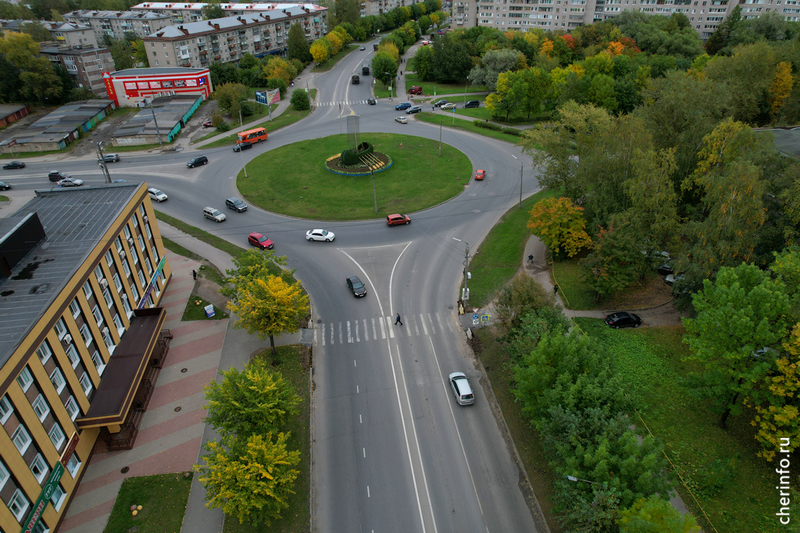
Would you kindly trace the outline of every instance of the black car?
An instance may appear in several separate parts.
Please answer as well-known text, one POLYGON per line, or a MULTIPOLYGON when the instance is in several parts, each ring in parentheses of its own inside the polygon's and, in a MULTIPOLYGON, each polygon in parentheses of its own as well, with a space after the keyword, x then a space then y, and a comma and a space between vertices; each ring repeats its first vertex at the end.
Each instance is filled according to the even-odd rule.
POLYGON ((199 156, 192 159, 188 162, 186 166, 189 168, 195 168, 193 167, 204 165, 208 163, 208 158, 205 156, 199 156))
POLYGON ((666 263, 659 266, 658 265, 657 272, 661 275, 666 276, 670 274, 673 274, 673 270, 672 266, 668 263, 666 263))
POLYGON ((65 173, 54 170, 55 171, 51 171, 48 175, 48 179, 52 182, 57 182, 71 177, 70 175, 65 173))
POLYGON ((376 105, 377 102, 376 101, 374 98, 368 98, 367 104, 368 103, 370 105, 376 105))
POLYGON ((478 108, 480 105, 480 101, 476 100, 471 100, 473 101, 468 101, 464 106, 464 108, 478 108))
POLYGON ((353 293, 355 297, 362 297, 366 296, 367 292, 365 286, 357 276, 350 276, 346 278, 346 282, 348 287, 353 293))
POLYGON ((0 190, 4 191, 7 190, 11 189, 11 185, 7 183, 0 181, 0 190))
POLYGON ((625 312, 617 312, 606 316, 604 320, 607 325, 615 329, 627 327, 639 327, 642 322, 641 318, 636 314, 625 312))
POLYGON ((252 146, 252 144, 248 142, 241 142, 243 143, 238 143, 233 149, 234 152, 239 152, 246 149, 250 149, 252 146))
POLYGON ((25 168, 25 164, 24 162, 16 161, 11 161, 3 166, 3 169, 7 170, 10 169, 18 169, 25 168))
POLYGON ((440 107, 445 104, 449 103, 449 101, 444 99, 443 99, 436 101, 433 105, 436 107, 440 107))
POLYGON ((235 197, 230 197, 225 200, 225 204, 228 208, 236 211, 237 212, 246 212, 248 205, 240 199, 235 197))

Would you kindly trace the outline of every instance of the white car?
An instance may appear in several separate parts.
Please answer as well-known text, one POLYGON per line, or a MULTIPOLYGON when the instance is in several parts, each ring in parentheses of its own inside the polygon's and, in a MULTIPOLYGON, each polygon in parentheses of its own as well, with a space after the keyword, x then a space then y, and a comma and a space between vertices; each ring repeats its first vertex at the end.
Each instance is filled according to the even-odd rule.
POLYGON ((73 178, 69 177, 71 178, 66 178, 59 181, 58 184, 61 187, 78 187, 83 185, 83 180, 73 178))
POLYGON ((402 117, 402 116, 400 117, 396 117, 395 121, 400 123, 403 124, 407 124, 408 120, 406 117, 402 117))
POLYGON ((160 190, 156 188, 148 188, 147 191, 151 199, 157 201, 159 203, 168 199, 168 197, 165 193, 160 190))
POLYGON ((319 241, 332 242, 335 238, 335 233, 322 229, 314 229, 307 231, 306 235, 306 239, 310 241, 319 241))

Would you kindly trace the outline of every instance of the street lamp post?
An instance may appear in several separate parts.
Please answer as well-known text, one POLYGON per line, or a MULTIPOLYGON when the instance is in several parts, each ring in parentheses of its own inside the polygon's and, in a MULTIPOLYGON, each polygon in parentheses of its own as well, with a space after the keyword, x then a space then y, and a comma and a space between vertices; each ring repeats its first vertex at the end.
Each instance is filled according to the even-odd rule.
POLYGON ((157 133, 159 141, 159 145, 163 145, 162 139, 159 128, 157 123, 156 116, 153 109, 152 102, 152 97, 148 102, 148 103, 150 107, 157 133))
MULTIPOLYGON (((521 162, 520 163, 520 195, 519 204, 518 208, 521 208, 522 198, 523 175, 523 166, 521 162)), ((516 156, 512 154, 513 159, 518 159, 516 156)))
POLYGON ((460 242, 464 242, 465 246, 465 259, 463 263, 464 267, 464 285, 462 291, 462 296, 461 300, 464 301, 470 300, 469 299, 468 278, 471 276, 468 270, 469 258, 470 258, 469 251, 469 246, 468 242, 462 240, 457 238, 453 237, 453 240, 460 242))
POLYGON ((99 165, 104 175, 106 183, 111 183, 110 177, 107 166, 102 149, 102 141, 97 143, 97 147, 99 154, 99 165))
MULTIPOLYGON (((240 129, 243 129, 242 114, 241 109, 239 110, 240 120, 240 129)), ((245 178, 247 178, 246 163, 247 162, 243 163, 243 167, 245 178)), ((242 157, 243 161, 245 161, 243 151, 240 144, 239 149, 240 154, 242 157)))
POLYGON ((375 183, 374 176, 374 168, 371 168, 372 183, 373 187, 374 202, 375 210, 375 214, 377 214, 377 200, 375 183))

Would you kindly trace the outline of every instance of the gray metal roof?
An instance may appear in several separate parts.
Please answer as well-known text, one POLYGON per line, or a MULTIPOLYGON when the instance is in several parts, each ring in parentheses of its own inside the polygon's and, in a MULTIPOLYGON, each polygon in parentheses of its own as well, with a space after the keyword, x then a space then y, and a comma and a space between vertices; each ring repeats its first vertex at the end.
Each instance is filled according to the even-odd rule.
POLYGON ((113 102, 107 99, 95 99, 70 103, 60 107, 23 129, 18 129, 10 133, 0 133, 0 146, 13 139, 19 144, 35 142, 56 142, 67 137, 74 131, 100 113, 113 102))
POLYGON ((228 30, 246 27, 250 25, 274 23, 290 17, 308 14, 304 9, 295 6, 281 10, 273 10, 260 12, 256 15, 247 14, 180 24, 176 26, 167 26, 147 36, 146 38, 181 38, 208 33, 215 33, 228 30))
POLYGON ((110 73, 110 77, 143 76, 151 76, 171 74, 190 74, 203 72, 209 70, 205 68, 167 67, 155 67, 153 68, 138 68, 126 69, 110 73))
POLYGON ((21 110, 25 109, 29 105, 25 104, 4 104, 0 106, 0 118, 5 118, 21 110))
POLYGON ((66 189, 36 190, 36 196, 18 211, 0 223, 0 235, 4 235, 30 213, 36 212, 47 235, 46 240, 29 253, 12 271, 12 276, 0 285, 0 348, 0 366, 5 364, 22 341, 64 288, 95 247, 107 244, 99 241, 132 198, 141 184, 115 184, 99 187, 89 187, 66 189))
POLYGON ((112 137, 130 137, 142 135, 156 135, 159 130, 163 136, 169 133, 186 115, 197 100, 202 97, 195 95, 174 95, 174 96, 152 99, 153 111, 148 107, 144 108, 118 128, 112 133, 112 137), (156 116, 156 120, 153 120, 153 112, 156 116), (158 130, 155 126, 156 121, 158 125, 158 130))
POLYGON ((168 15, 152 12, 130 11, 86 10, 76 10, 63 15, 65 19, 69 20, 74 19, 107 19, 130 20, 157 20, 169 18, 168 15))

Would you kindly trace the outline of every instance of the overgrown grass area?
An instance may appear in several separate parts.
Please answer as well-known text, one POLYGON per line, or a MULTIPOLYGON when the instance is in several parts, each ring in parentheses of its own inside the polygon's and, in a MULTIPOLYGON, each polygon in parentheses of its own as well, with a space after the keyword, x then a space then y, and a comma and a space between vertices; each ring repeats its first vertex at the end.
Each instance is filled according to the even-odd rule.
POLYGON ((325 220, 348 220, 381 218, 390 213, 413 212, 436 205, 460 193, 471 179, 472 166, 466 155, 449 145, 442 145, 442 156, 438 156, 439 142, 406 135, 379 133, 370 133, 361 138, 373 144, 375 151, 387 154, 394 161, 391 168, 374 176, 378 207, 375 214, 372 180, 370 176, 342 176, 327 171, 324 166, 326 159, 340 153, 347 145, 347 135, 337 135, 295 143, 272 151, 259 157, 248 165, 248 179, 240 172, 237 181, 238 189, 250 203, 271 211, 298 217, 325 220))
POLYGON ((424 96, 431 97, 435 94, 440 96, 445 95, 460 95, 476 93, 485 93, 490 90, 487 86, 474 86, 459 84, 438 84, 434 82, 421 81, 415 73, 405 73, 405 81, 406 91, 413 86, 418 86, 422 87, 424 96))
POLYGON ((452 120, 452 117, 448 117, 441 113, 432 113, 423 111, 414 115, 415 119, 437 125, 441 123, 444 127, 458 129, 504 141, 516 144, 520 138, 514 135, 476 126, 471 121, 459 119, 452 120))
POLYGON ((288 508, 282 512, 282 519, 269 526, 241 524, 233 517, 226 517, 223 532, 229 533, 298 533, 310 531, 309 497, 310 491, 310 442, 309 438, 310 404, 309 374, 302 364, 302 347, 298 345, 276 347, 278 354, 274 359, 270 350, 266 349, 256 356, 264 359, 269 367, 280 372, 284 379, 291 383, 302 402, 298 405, 299 415, 290 421, 287 429, 291 434, 287 444, 288 449, 300 451, 299 474, 294 487, 295 493, 288 508))
MULTIPOLYGON (((697 367, 681 359, 689 354, 689 348, 681 341, 686 330, 681 326, 624 330, 611 330, 598 319, 578 318, 577 322, 585 332, 605 345, 608 355, 614 358, 617 369, 623 377, 626 390, 640 401, 642 419, 652 433, 666 444, 665 450, 718 532, 734 533, 776 533, 783 530, 774 514, 780 507, 774 486, 779 482, 774 466, 756 457, 759 448, 753 437, 753 429, 749 423, 749 413, 729 419, 727 432, 719 426, 719 416, 709 411, 708 402, 694 397, 685 377, 697 367)), ((704 531, 713 531, 687 489, 681 485, 675 486, 704 531)), ((633 415, 632 422, 642 427, 642 420, 633 415)))
MULTIPOLYGON (((156 143, 139 145, 111 146, 103 148, 105 154, 117 152, 121 153, 128 152, 135 152, 156 149, 168 149, 172 147, 177 137, 168 143, 164 134, 163 136, 163 143, 161 144, 156 143)), ((113 164, 109 166, 113 171, 113 164)))
POLYGON ((335 66, 338 61, 350 53, 359 49, 359 45, 351 44, 346 46, 337 54, 331 57, 323 63, 317 65, 311 69, 311 72, 314 73, 326 72, 330 70, 335 66))
POLYGON ((211 234, 205 231, 159 211, 155 210, 156 215, 158 219, 163 221, 181 231, 206 243, 217 248, 235 258, 246 250, 226 240, 211 234))
MULTIPOLYGON (((275 117, 271 120, 267 120, 261 123, 254 125, 253 128, 263 127, 270 133, 296 122, 306 117, 310 112, 310 110, 298 111, 294 109, 290 106, 284 110, 281 114, 275 117)), ((205 148, 213 148, 223 146, 231 145, 235 144, 238 135, 234 133, 206 145, 205 148)))
POLYGON ((185 512, 192 479, 192 474, 187 479, 183 473, 126 478, 124 479, 105 529, 106 533, 115 533, 133 531, 140 533, 179 533, 185 512), (131 505, 141 505, 142 509, 136 516, 132 516, 131 505))
POLYGON ((227 319, 229 315, 223 310, 215 306, 214 307, 215 313, 213 317, 208 317, 205 312, 205 307, 212 304, 204 299, 194 294, 193 293, 187 302, 181 321, 213 320, 220 320, 227 319))
POLYGON ((534 204, 546 198, 554 196, 555 192, 547 190, 539 192, 524 200, 521 209, 516 206, 508 210, 494 226, 475 254, 470 266, 472 277, 470 284, 470 307, 482 307, 491 301, 505 284, 510 281, 523 264, 523 251, 530 234, 526 226, 530 211, 534 204))
POLYGON ((216 283, 221 286, 224 284, 224 278, 217 268, 210 264, 203 258, 171 240, 161 236, 165 247, 174 253, 201 263, 206 263, 199 266, 198 276, 203 277, 216 283))
MULTIPOLYGON (((242 122, 240 124, 238 117, 231 117, 227 120, 225 122, 229 124, 231 129, 234 129, 257 120, 263 120, 265 116, 268 116, 269 111, 266 105, 250 101, 254 109, 254 114, 242 118, 242 122)), ((200 142, 213 137, 226 133, 228 132, 222 132, 215 128, 212 131, 194 142, 200 142)), ((273 112, 280 104, 271 104, 270 107, 273 112)), ((235 133, 233 136, 235 142, 235 133)))
MULTIPOLYGON (((388 86, 379 81, 377 79, 373 88, 374 94, 376 98, 384 98, 397 97, 397 88, 394 86, 392 86, 391 94, 388 86)), ((398 103, 402 100, 398 99, 397 101, 398 103)))

